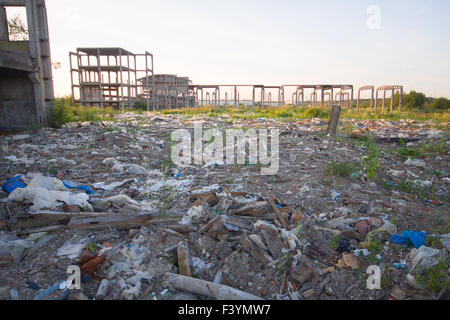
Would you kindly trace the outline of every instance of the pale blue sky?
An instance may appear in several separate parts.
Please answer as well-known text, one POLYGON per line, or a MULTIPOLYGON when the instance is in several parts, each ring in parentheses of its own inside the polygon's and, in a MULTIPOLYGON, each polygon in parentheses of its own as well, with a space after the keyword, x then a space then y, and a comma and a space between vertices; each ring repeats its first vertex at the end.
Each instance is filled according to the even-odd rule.
POLYGON ((403 84, 407 90, 423 91, 430 96, 450 96, 450 0, 397 0, 383 1, 347 0, 343 1, 331 0, 310 1, 304 0, 280 0, 276 1, 238 0, 217 1, 209 0, 79 0, 75 1, 57 0, 47 0, 50 34, 53 59, 62 62, 62 69, 54 71, 56 95, 70 94, 68 51, 85 46, 119 46, 134 52, 150 51, 155 55, 155 73, 171 73, 190 77, 196 84, 239 83, 259 83, 267 85, 337 83, 360 85, 371 84, 378 86, 386 84, 403 84), (381 29, 370 30, 367 26, 368 15, 367 7, 375 5, 381 9, 381 29))

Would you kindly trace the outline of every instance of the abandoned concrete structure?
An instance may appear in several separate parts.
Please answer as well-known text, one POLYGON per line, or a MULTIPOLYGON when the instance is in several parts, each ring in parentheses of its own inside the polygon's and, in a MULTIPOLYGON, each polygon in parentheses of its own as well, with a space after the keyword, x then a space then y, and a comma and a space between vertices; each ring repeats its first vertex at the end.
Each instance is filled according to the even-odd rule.
MULTIPOLYGON (((78 48, 76 53, 69 52, 73 103, 77 103, 87 106, 93 106, 122 108, 134 106, 137 101, 145 101, 148 110, 152 109, 196 107, 208 105, 217 106, 232 106, 237 107, 242 104, 256 106, 283 106, 290 102, 293 106, 305 106, 305 95, 309 89, 310 106, 315 107, 330 108, 337 101, 341 107, 346 107, 353 111, 354 99, 354 85, 340 85, 292 85, 270 86, 259 84, 209 84, 205 85, 195 84, 187 77, 180 77, 170 74, 154 74, 153 57, 152 53, 135 54, 121 48, 78 48), (138 57, 145 57, 139 68, 138 57), (251 96, 251 100, 241 99, 246 94, 251 96), (285 99, 286 94, 289 98, 292 92, 291 102, 285 99)), ((370 108, 373 108, 374 94, 374 86, 365 86, 358 89, 357 108, 360 109, 361 92, 365 90, 371 90, 370 108)), ((388 89, 394 91, 398 89, 403 93, 403 86, 384 86, 377 89, 377 97, 375 101, 375 112, 377 107, 378 91, 385 90, 384 100, 388 89)))
MULTIPOLYGON (((85 106, 94 106, 119 108, 132 107, 136 101, 139 95, 143 95, 147 92, 154 93, 152 89, 154 86, 152 75, 153 75, 153 55, 148 52, 141 54, 136 54, 121 48, 78 48, 76 52, 69 52, 72 95, 72 103, 78 103, 85 106), (138 84, 138 79, 142 78, 150 80, 138 84)), ((148 94, 145 99, 147 104, 147 108, 150 109, 150 102, 154 103, 154 97, 148 94)))
POLYGON ((192 81, 187 77, 178 77, 177 75, 161 74, 156 74, 144 78, 138 79, 138 86, 141 90, 142 93, 138 96, 140 100, 154 99, 154 105, 158 108, 162 108, 166 107, 169 108, 194 107, 194 94, 192 86, 192 81), (152 86, 147 85, 152 83, 152 86))
POLYGON ((402 110, 403 96, 403 86, 397 85, 388 85, 377 88, 376 92, 375 105, 375 111, 377 111, 378 101, 379 91, 383 91, 382 108, 383 113, 385 110, 386 93, 387 91, 391 91, 391 102, 390 111, 392 112, 394 109, 394 103, 395 91, 399 91, 400 95, 399 96, 399 108, 400 112, 402 110))
POLYGON ((50 49, 45 0, 0 0, 0 130, 11 130, 43 126, 47 124, 48 115, 53 105, 54 98, 50 49), (8 18, 6 12, 6 7, 26 7, 29 41, 10 41, 8 29, 8 18))

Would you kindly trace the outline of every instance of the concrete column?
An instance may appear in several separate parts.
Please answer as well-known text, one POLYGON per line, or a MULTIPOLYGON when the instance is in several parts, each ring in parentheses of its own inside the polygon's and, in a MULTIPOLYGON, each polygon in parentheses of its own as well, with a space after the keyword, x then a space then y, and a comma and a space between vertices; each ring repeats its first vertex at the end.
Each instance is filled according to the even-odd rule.
POLYGON ((220 105, 220 100, 221 102, 220 98, 221 98, 220 92, 220 88, 217 88, 218 102, 219 107, 220 105))
POLYGON ((234 90, 234 106, 236 107, 238 106, 237 101, 237 88, 235 85, 234 90))
POLYGON ((360 109, 360 99, 361 89, 358 90, 357 105, 357 111, 361 110, 360 109))
POLYGON ((331 88, 330 101, 330 109, 334 108, 333 107, 334 90, 334 89, 335 88, 331 88))
POLYGON ((350 105, 350 109, 352 112, 353 108, 354 92, 354 91, 353 87, 351 90, 350 105))
POLYGON ((373 107, 374 93, 375 89, 373 87, 371 90, 371 97, 370 106, 370 110, 373 111, 373 107))
POLYGON ((378 100, 379 92, 378 88, 376 91, 375 102, 375 112, 377 112, 378 100))
POLYGON ((324 101, 325 103, 324 98, 324 90, 322 87, 321 94, 321 108, 324 109, 324 101))
POLYGON ((0 41, 7 41, 9 40, 8 27, 6 12, 6 11, 5 7, 0 7, 0 41))
POLYGON ((265 90, 266 89, 262 88, 261 95, 262 99, 261 97, 261 102, 263 108, 265 104, 265 90))
POLYGON ((391 112, 393 112, 394 108, 394 104, 395 90, 392 90, 392 94, 390 95, 392 95, 391 100, 391 112))
POLYGON ((403 95, 403 87, 401 87, 400 90, 400 95, 399 106, 399 110, 402 111, 403 95))
POLYGON ((225 106, 228 107, 228 94, 229 93, 225 92, 225 106))
POLYGON ((383 92, 383 102, 382 109, 383 113, 385 111, 385 107, 386 93, 386 89, 384 89, 383 92))
POLYGON ((252 92, 252 106, 255 107, 255 87, 253 87, 252 92))

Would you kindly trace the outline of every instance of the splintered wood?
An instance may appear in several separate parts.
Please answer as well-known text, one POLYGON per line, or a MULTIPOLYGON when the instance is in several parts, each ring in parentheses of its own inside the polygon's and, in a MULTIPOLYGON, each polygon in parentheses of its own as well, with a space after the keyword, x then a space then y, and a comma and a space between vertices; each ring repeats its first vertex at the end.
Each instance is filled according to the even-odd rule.
POLYGON ((182 243, 179 243, 177 248, 178 258, 178 262, 179 270, 180 274, 186 276, 190 277, 191 275, 191 262, 190 264, 191 259, 190 256, 189 251, 186 245, 182 243))

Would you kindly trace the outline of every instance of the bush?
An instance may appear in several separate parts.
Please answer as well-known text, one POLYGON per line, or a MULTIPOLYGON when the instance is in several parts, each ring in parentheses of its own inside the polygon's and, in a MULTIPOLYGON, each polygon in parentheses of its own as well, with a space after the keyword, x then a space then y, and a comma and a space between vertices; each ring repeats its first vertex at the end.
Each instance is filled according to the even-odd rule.
POLYGON ((49 119, 49 125, 54 128, 61 128, 64 124, 75 121, 75 115, 73 112, 71 105, 71 97, 66 97, 62 98, 56 99, 54 100, 55 108, 50 110, 49 119))
POLYGON ((435 99, 431 107, 435 110, 446 110, 450 109, 450 101, 445 98, 437 98, 439 99, 435 99))
POLYGON ((325 118, 329 117, 330 113, 328 109, 327 110, 323 110, 320 108, 310 108, 306 110, 305 110, 303 114, 304 117, 307 118, 325 118))
POLYGON ((427 100, 426 96, 422 93, 414 91, 411 91, 410 93, 405 96, 405 108, 410 110, 413 109, 422 109, 427 101, 427 100))

